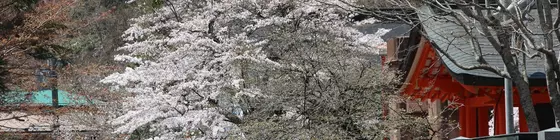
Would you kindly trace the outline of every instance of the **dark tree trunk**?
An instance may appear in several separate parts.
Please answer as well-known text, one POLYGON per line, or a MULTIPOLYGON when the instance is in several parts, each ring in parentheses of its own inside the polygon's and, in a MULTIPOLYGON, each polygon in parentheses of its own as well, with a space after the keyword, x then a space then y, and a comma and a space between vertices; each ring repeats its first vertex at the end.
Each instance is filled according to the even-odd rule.
POLYGON ((560 103, 559 98, 560 100, 560 95, 558 91, 558 84, 557 79, 552 63, 555 63, 548 57, 546 57, 546 61, 548 61, 545 63, 546 69, 546 76, 547 86, 548 90, 552 108, 554 113, 555 119, 555 124, 558 126, 560 126, 560 103))
POLYGON ((505 62, 506 68, 511 77, 512 82, 515 84, 519 95, 521 107, 523 108, 523 112, 526 117, 527 121, 527 124, 530 132, 536 132, 540 130, 539 128, 538 121, 533 104, 531 93, 529 86, 529 85, 524 79, 520 71, 519 72, 519 68, 514 62, 513 56, 511 53, 510 49, 506 47, 499 53, 502 53, 502 58, 505 62))
POLYGON ((520 98, 520 102, 522 109, 523 107, 523 112, 526 117, 528 128, 530 132, 536 132, 540 130, 539 128, 538 121, 534 107, 528 81, 525 81, 523 75, 520 71, 520 67, 516 63, 510 47, 513 45, 510 40, 512 34, 511 29, 502 27, 497 29, 496 28, 498 39, 502 46, 493 46, 500 54, 507 70, 510 76, 512 81, 517 89, 520 98))
MULTIPOLYGON (((538 0, 536 4, 537 4, 537 9, 539 21, 540 26, 543 33, 547 33, 544 37, 545 46, 540 50, 544 55, 546 59, 545 63, 546 71, 546 76, 547 86, 551 103, 555 118, 555 122, 556 126, 560 126, 560 103, 559 99, 560 99, 558 78, 559 75, 557 75, 560 71, 559 72, 558 60, 556 57, 553 45, 553 35, 552 37, 553 30, 553 26, 552 19, 550 2, 538 0)), ((557 26, 557 24, 554 25, 557 26)))

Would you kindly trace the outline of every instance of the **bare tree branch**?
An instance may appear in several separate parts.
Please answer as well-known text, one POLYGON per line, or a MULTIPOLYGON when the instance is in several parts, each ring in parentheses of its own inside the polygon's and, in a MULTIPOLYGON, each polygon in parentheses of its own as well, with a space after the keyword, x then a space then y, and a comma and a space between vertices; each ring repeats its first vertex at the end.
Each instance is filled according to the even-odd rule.
POLYGON ((533 53, 535 54, 530 54, 526 51, 522 50, 518 48, 513 47, 510 49, 512 49, 518 52, 522 53, 527 56, 531 59, 538 57, 543 57, 538 53, 540 52, 533 53))

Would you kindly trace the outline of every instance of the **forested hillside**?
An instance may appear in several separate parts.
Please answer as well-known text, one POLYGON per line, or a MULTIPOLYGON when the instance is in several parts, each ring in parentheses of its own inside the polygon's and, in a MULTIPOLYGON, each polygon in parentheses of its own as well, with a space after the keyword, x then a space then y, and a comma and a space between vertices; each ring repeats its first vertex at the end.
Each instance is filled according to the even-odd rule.
MULTIPOLYGON (((120 53, 115 49, 125 44, 121 36, 129 26, 129 19, 147 13, 153 12, 153 8, 162 7, 158 5, 150 5, 128 4, 124 1, 112 0, 95 0, 91 1, 73 0, 2 0, 0 4, 0 61, 1 67, 0 78, 2 112, 10 114, 11 118, 27 120, 23 122, 33 122, 27 118, 30 114, 49 115, 53 113, 48 109, 38 108, 28 101, 21 102, 14 107, 12 101, 28 97, 20 97, 21 93, 31 93, 36 95, 36 91, 53 88, 61 91, 68 91, 75 96, 84 97, 91 101, 99 101, 104 103, 91 108, 63 109, 53 112, 57 116, 68 114, 64 121, 71 122, 100 129, 105 129, 108 122, 101 122, 97 120, 111 114, 104 110, 104 106, 111 105, 125 95, 109 91, 107 87, 99 83, 101 79, 113 72, 121 70, 126 65, 113 61, 113 56, 120 53), (40 70, 49 70, 48 74, 40 78, 40 70), (26 115, 13 115, 24 111, 26 115), (33 107, 20 107, 29 104, 33 107)), ((12 128, 11 122, 3 122, 2 129, 26 130, 29 124, 13 124, 22 128, 12 128)), ((41 117, 33 121, 49 121, 48 117, 41 117)), ((12 139, 10 136, 5 139, 12 139)))

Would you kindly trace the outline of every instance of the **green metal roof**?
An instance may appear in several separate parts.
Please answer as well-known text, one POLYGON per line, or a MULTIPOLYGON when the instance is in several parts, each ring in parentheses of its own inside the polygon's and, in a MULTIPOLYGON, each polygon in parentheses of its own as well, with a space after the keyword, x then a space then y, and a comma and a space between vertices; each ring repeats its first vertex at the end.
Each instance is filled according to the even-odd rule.
MULTIPOLYGON (((43 105, 52 106, 52 90, 40 90, 42 91, 28 92, 10 92, 7 96, 3 97, 4 105, 30 104, 43 105)), ((59 106, 78 105, 92 105, 94 101, 90 100, 83 96, 75 95, 67 92, 63 90, 58 90, 58 96, 59 106)))

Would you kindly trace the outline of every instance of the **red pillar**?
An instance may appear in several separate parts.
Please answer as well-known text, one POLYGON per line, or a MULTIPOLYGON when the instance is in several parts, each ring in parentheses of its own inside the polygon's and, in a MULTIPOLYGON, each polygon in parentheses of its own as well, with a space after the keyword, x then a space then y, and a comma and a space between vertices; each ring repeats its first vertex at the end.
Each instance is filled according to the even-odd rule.
POLYGON ((488 136, 489 134, 488 128, 489 128, 488 122, 489 120, 489 108, 487 107, 480 107, 482 108, 478 108, 477 112, 478 120, 478 137, 484 136, 488 136))
POLYGON ((505 105, 502 103, 504 102, 501 102, 497 104, 498 105, 493 108, 495 108, 494 113, 495 114, 494 119, 495 124, 494 131, 495 131, 494 135, 498 135, 507 133, 506 132, 505 123, 505 105))
POLYGON ((529 132, 528 130, 527 121, 525 115, 524 115, 522 107, 518 107, 519 109, 519 125, 520 129, 519 127, 520 132, 529 132))
POLYGON ((467 107, 463 106, 459 108, 459 120, 460 132, 460 136, 466 136, 466 123, 467 125, 466 120, 466 116, 467 118, 466 112, 466 108, 467 107))
POLYGON ((472 107, 468 106, 464 106, 466 109, 466 127, 466 131, 467 131, 465 136, 468 137, 477 137, 477 116, 476 112, 477 108, 472 107))

